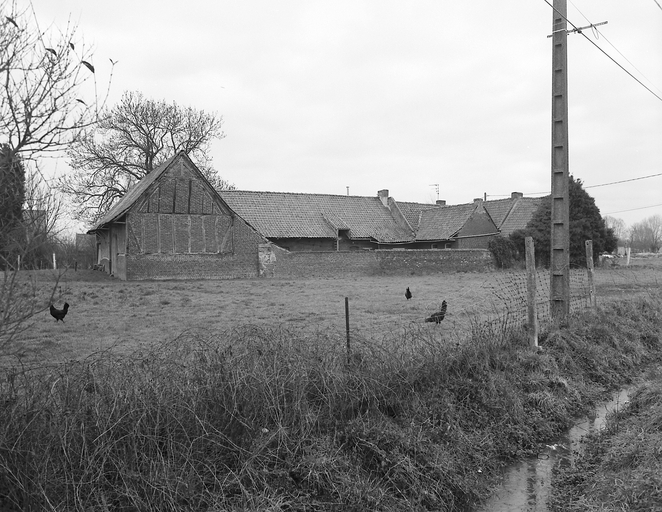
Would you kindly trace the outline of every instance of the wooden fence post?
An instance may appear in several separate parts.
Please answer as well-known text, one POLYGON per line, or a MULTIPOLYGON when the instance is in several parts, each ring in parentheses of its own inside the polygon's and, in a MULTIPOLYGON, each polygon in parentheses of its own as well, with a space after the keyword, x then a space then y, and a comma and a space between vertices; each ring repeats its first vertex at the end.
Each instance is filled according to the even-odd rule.
POLYGON ((349 365, 350 361, 351 355, 350 343, 349 308, 349 301, 348 297, 345 297, 345 309, 346 329, 347 351, 347 361, 349 365))
POLYGON ((527 293, 527 302, 528 322, 527 327, 529 338, 529 344, 531 348, 538 348, 538 324, 536 308, 536 272, 534 248, 534 242, 532 237, 525 237, 526 259, 527 293))
POLYGON ((594 270, 593 253, 592 240, 585 240, 586 258, 587 270, 588 278, 589 296, 590 308, 596 308, 596 298, 594 280, 594 270))

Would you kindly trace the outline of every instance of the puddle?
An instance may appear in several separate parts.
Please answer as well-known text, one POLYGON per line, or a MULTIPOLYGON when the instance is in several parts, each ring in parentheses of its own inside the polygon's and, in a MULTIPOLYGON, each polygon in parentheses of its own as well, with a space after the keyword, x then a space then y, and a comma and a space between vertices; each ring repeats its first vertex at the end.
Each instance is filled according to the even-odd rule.
POLYGON ((589 433, 597 431, 604 427, 607 414, 622 407, 628 399, 630 389, 626 388, 614 394, 610 400, 597 408, 588 416, 580 419, 564 436, 549 444, 535 457, 526 459, 507 468, 504 472, 502 483, 490 499, 476 510, 479 512, 548 512, 547 503, 551 488, 551 477, 552 469, 557 462, 562 465, 571 463, 574 452, 581 452, 582 446, 580 442, 582 437, 589 433))

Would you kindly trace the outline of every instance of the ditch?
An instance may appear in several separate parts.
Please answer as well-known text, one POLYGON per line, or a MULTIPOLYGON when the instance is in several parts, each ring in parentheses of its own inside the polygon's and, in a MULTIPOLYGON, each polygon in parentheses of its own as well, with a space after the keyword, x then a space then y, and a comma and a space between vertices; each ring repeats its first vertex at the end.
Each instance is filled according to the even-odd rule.
POLYGON ((552 469, 557 463, 564 467, 571 464, 575 456, 582 452, 582 438, 587 434, 598 431, 604 427, 607 415, 622 408, 627 401, 632 387, 626 387, 612 394, 611 399, 597 407, 588 415, 580 419, 562 437, 547 445, 535 456, 527 458, 506 468, 502 476, 500 484, 490 499, 477 509, 477 512, 548 512, 547 505, 551 490, 552 469))

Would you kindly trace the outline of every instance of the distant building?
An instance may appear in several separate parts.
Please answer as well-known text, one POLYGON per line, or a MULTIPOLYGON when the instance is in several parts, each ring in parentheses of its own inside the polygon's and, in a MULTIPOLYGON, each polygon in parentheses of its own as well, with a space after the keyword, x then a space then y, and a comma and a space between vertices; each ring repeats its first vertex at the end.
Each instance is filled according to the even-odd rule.
POLYGON ((521 193, 513 193, 511 198, 493 201, 474 200, 471 204, 447 205, 442 201, 432 204, 400 202, 390 197, 388 190, 381 190, 373 197, 318 194, 225 190, 218 193, 233 210, 268 240, 281 247, 293 251, 337 251, 367 249, 450 249, 487 248, 490 237, 502 234, 506 236, 515 230, 524 228, 541 200, 523 197, 521 193))
POLYGON ((486 249, 491 238, 500 234, 506 235, 525 226, 541 200, 526 198, 517 192, 507 199, 492 201, 475 200, 471 203, 447 206, 444 200, 431 204, 395 201, 385 188, 372 197, 338 195, 228 190, 215 191, 186 154, 182 152, 174 156, 138 182, 88 233, 95 235, 96 265, 120 279, 227 278, 265 276, 263 263, 276 257, 269 244, 287 252, 350 252, 381 249, 435 250, 440 249, 486 249))

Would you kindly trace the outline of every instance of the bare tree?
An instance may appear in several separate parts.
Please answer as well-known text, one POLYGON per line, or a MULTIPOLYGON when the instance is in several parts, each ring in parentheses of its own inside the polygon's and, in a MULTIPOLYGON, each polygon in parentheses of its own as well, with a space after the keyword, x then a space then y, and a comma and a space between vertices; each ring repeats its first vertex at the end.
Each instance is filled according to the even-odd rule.
POLYGON ((18 10, 16 2, 8 0, 0 0, 0 106, 0 141, 9 147, 11 155, 19 157, 25 162, 45 153, 61 151, 80 135, 81 131, 95 123, 100 106, 96 96, 96 84, 91 51, 83 44, 76 41, 78 27, 69 23, 64 31, 51 28, 42 31, 32 7, 22 10, 18 10), (83 86, 88 81, 94 82, 94 91, 92 95, 85 93, 83 86))
POLYGON ((625 223, 622 219, 609 216, 604 217, 605 226, 612 229, 615 235, 619 240, 623 240, 627 238, 628 231, 625 223))
POLYGON ((656 215, 647 218, 640 222, 633 225, 630 230, 630 236, 631 246, 635 251, 658 252, 662 246, 662 216, 656 215))
MULTIPOLYGON (((61 205, 44 182, 37 163, 43 156, 61 151, 78 138, 83 130, 96 123, 104 101, 98 102, 95 70, 90 49, 77 40, 77 26, 68 23, 65 30, 49 27, 42 29, 31 4, 21 9, 15 0, 0 0, 0 178, 2 207, 9 206, 12 214, 0 214, 0 264, 2 268, 0 284, 0 349, 4 348, 35 314, 48 307, 58 283, 58 275, 49 294, 42 295, 35 276, 29 277, 19 272, 19 261, 25 262, 55 240, 55 228, 61 205)), ((109 77, 106 98, 111 81, 109 77)))
POLYGON ((42 173, 31 167, 26 175, 26 192, 22 223, 23 237, 24 241, 23 262, 24 268, 42 268, 51 266, 51 257, 53 253, 57 252, 63 227, 62 220, 64 213, 64 208, 61 196, 51 189, 42 177, 42 173))
POLYGON ((82 220, 97 220, 134 184, 169 158, 180 151, 188 153, 213 185, 220 188, 233 188, 233 186, 219 178, 211 165, 209 146, 214 139, 221 139, 225 136, 221 129, 223 121, 221 116, 163 101, 148 99, 138 92, 125 92, 117 105, 104 115, 100 122, 72 145, 68 152, 72 172, 60 180, 60 189, 70 195, 76 207, 77 217, 82 220))

